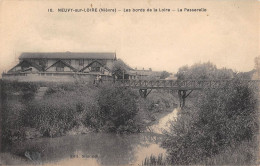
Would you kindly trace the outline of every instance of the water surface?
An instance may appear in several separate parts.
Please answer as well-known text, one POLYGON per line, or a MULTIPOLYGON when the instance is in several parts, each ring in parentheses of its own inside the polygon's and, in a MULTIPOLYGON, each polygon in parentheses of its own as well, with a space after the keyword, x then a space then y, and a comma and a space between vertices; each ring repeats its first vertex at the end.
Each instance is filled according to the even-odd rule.
POLYGON ((165 150, 159 146, 162 139, 161 131, 168 128, 169 126, 168 120, 174 119, 177 115, 177 108, 173 112, 164 117, 156 124, 150 127, 152 132, 124 135, 120 135, 108 133, 91 133, 83 135, 66 136, 55 138, 41 138, 19 142, 13 145, 11 152, 24 157, 25 153, 29 154, 33 160, 32 163, 40 163, 46 165, 51 165, 55 164, 64 165, 91 165, 95 166, 108 165, 142 165, 143 160, 151 155, 165 154, 165 150))

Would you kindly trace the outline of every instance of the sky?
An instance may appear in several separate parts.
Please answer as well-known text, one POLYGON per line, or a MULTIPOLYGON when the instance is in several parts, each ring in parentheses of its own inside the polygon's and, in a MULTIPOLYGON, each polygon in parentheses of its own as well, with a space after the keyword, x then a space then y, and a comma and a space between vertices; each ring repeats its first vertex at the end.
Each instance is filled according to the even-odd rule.
POLYGON ((49 0, 36 1, 28 0, 0 0, 0 72, 7 71, 17 63, 19 55, 24 52, 116 52, 117 57, 123 60, 129 65, 134 68, 149 68, 160 71, 164 70, 175 73, 179 67, 196 63, 211 62, 215 64, 220 68, 224 67, 239 71, 248 71, 253 69, 254 65, 254 58, 259 56, 259 2, 251 0, 247 1, 209 0, 196 1, 186 0, 183 1, 179 0, 172 1, 164 0, 129 1, 125 0, 116 1, 98 0, 87 1, 49 0), (175 10, 186 8, 205 8, 208 12, 178 12, 162 13, 156 12, 132 13, 123 12, 124 8, 130 9, 145 8, 168 8, 175 10), (123 11, 114 13, 65 13, 57 12, 57 8, 115 8, 123 11), (55 12, 49 13, 48 8, 52 8, 55 12))

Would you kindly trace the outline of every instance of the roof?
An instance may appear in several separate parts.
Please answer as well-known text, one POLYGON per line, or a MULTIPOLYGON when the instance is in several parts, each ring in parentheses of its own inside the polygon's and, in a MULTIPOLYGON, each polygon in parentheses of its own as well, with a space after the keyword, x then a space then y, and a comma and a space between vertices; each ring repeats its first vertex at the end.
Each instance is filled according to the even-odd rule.
POLYGON ((162 72, 161 71, 157 71, 145 70, 131 70, 130 69, 129 74, 135 75, 135 74, 140 75, 153 76, 151 75, 155 76, 159 76, 162 72))
POLYGON ((110 52, 25 52, 20 55, 19 59, 115 59, 116 57, 116 53, 110 52))
POLYGON ((82 72, 86 69, 89 68, 92 64, 97 63, 99 64, 106 69, 106 70, 111 71, 110 69, 99 62, 98 61, 94 61, 92 62, 80 70, 80 72, 82 72))
POLYGON ((24 61, 19 62, 16 66, 9 70, 8 72, 12 71, 15 67, 19 66, 23 63, 27 63, 31 66, 37 69, 38 71, 42 71, 43 70, 42 67, 37 64, 33 62, 31 62, 27 60, 22 60, 24 61))
POLYGON ((61 60, 59 60, 44 70, 46 71, 50 68, 54 66, 58 63, 61 63, 73 70, 75 73, 77 70, 69 64, 61 60))
POLYGON ((117 61, 123 65, 127 70, 135 70, 127 64, 122 60, 121 59, 117 59, 117 61))

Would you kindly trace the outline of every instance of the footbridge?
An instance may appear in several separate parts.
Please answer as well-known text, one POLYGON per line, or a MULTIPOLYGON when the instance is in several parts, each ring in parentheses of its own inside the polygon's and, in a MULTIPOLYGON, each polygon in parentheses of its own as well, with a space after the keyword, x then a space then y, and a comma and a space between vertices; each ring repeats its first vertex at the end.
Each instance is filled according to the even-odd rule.
POLYGON ((153 89, 158 89, 167 90, 172 92, 177 90, 180 101, 180 106, 181 108, 185 106, 185 99, 190 95, 192 91, 197 90, 212 89, 221 88, 227 85, 233 86, 237 84, 243 84, 248 86, 252 88, 253 90, 258 92, 260 83, 260 80, 249 80, 227 79, 224 79, 220 80, 114 80, 115 85, 122 87, 127 87, 137 89, 139 89, 139 94, 140 92, 141 97, 146 98, 150 93, 153 89))

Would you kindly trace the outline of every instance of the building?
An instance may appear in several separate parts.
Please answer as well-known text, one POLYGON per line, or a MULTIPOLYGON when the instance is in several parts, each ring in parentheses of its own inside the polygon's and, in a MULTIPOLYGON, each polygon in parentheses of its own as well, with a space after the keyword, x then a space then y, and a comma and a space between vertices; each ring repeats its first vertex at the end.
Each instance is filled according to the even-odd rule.
POLYGON ((20 55, 19 59, 19 63, 7 72, 2 74, 3 80, 11 80, 35 82, 40 81, 55 82, 59 81, 68 82, 75 81, 75 79, 92 80, 98 75, 101 75, 105 79, 113 76, 111 70, 112 70, 113 62, 116 61, 116 53, 108 52, 47 52, 25 52, 20 55))
POLYGON ((152 79, 160 79, 161 73, 163 72, 157 71, 152 71, 152 69, 150 68, 147 70, 143 68, 144 69, 139 69, 129 70, 129 79, 149 79, 147 80, 152 79))

